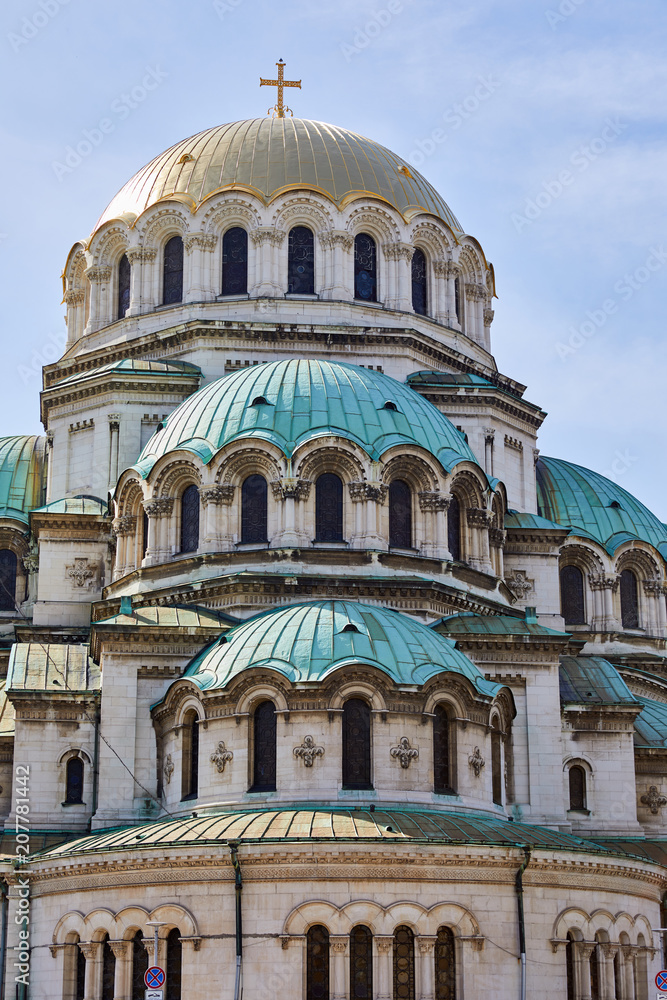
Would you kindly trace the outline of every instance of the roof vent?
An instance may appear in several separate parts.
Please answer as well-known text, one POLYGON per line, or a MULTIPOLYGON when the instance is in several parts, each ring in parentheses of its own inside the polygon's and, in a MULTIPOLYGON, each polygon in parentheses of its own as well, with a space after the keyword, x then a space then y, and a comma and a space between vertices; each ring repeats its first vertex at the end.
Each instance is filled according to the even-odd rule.
POLYGON ((270 405, 268 401, 264 396, 261 395, 256 397, 252 402, 251 406, 270 405))
POLYGON ((132 596, 122 596, 120 602, 120 614, 125 615, 131 615, 133 610, 132 596))
POLYGON ((609 509, 610 508, 617 509, 623 509, 621 504, 618 501, 614 500, 608 504, 609 509))
POLYGON ((343 628, 340 632, 355 632, 360 633, 360 629, 352 622, 348 622, 343 628))
POLYGON ((383 409, 393 411, 399 411, 397 406, 392 400, 386 400, 383 406, 383 409))
POLYGON ((537 618, 536 607, 530 606, 525 608, 525 619, 526 623, 532 624, 536 624, 538 619, 537 618))
POLYGON ((177 163, 182 164, 189 162, 193 162, 194 158, 190 153, 184 153, 181 157, 177 163))

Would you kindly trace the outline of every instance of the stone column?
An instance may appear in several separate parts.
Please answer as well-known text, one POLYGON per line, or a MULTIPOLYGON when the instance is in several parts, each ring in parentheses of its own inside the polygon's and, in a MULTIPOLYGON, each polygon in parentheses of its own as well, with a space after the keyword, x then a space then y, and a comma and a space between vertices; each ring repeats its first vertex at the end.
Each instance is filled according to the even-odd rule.
POLYGON ((460 277, 461 273, 461 268, 453 261, 447 262, 446 301, 446 317, 445 321, 448 326, 455 330, 462 330, 462 316, 457 318, 456 307, 456 292, 455 287, 456 279, 460 277))
POLYGON ((592 1000, 591 993, 590 958, 597 944, 586 942, 582 942, 577 945, 579 973, 580 1000, 592 1000))
POLYGON ((392 994, 393 968, 393 936, 375 936, 374 941, 376 949, 376 959, 374 980, 376 995, 376 1000, 391 1000, 392 994))
POLYGON ((436 321, 444 325, 449 325, 447 306, 447 278, 449 267, 449 262, 445 260, 435 260, 432 265, 434 278, 433 283, 433 294, 432 313, 436 321))
POLYGON ((132 551, 130 536, 136 536, 137 518, 133 515, 125 515, 114 519, 112 525, 112 531, 117 540, 116 547, 116 555, 113 576, 114 581, 121 578, 136 568, 137 560, 137 553, 132 551))
POLYGON ((437 491, 423 491, 418 494, 420 509, 425 514, 425 538, 420 550, 423 554, 432 558, 451 560, 452 557, 447 545, 446 516, 451 500, 451 494, 444 494, 437 491))
POLYGON ((236 487, 231 484, 218 484, 211 486, 203 486, 199 487, 202 516, 202 537, 200 543, 200 550, 209 552, 222 551, 231 551, 234 543, 234 535, 231 522, 231 507, 233 503, 236 487))
POLYGON ((119 450, 119 429, 121 416, 117 413, 108 413, 109 429, 109 459, 108 482, 108 491, 114 493, 118 478, 119 450))
POLYGON ((419 954, 419 1000, 434 1000, 435 980, 434 953, 436 937, 418 936, 417 943, 419 954))
POLYGON ((254 284, 249 290, 251 297, 274 297, 286 294, 286 274, 282 285, 277 279, 279 272, 277 265, 275 248, 280 247, 285 237, 285 233, 273 227, 261 227, 248 232, 255 247, 256 263, 254 284))
POLYGON ((349 989, 348 983, 349 971, 348 951, 349 937, 345 936, 332 935, 329 940, 332 957, 332 973, 331 1000, 347 1000, 349 989))
POLYGON ((355 532, 350 540, 351 547, 387 550, 388 546, 388 539, 382 535, 379 522, 380 509, 385 503, 389 489, 385 484, 378 482, 365 482, 361 481, 348 483, 350 498, 354 506, 355 516, 355 532))
POLYGON ((69 289, 65 292, 64 301, 67 307, 67 316, 66 320, 67 332, 67 339, 66 346, 70 347, 82 336, 85 317, 85 293, 83 289, 69 289))
POLYGON ((500 577, 504 577, 504 568, 503 549, 506 539, 507 532, 503 529, 493 526, 489 530, 489 541, 491 552, 493 569, 496 576, 500 577))
POLYGON ((86 961, 84 994, 85 1000, 99 1000, 101 992, 101 971, 100 967, 101 951, 102 946, 100 942, 79 942, 79 947, 86 961))
POLYGON ((109 323, 111 319, 111 312, 110 305, 112 269, 109 265, 103 266, 92 266, 86 270, 85 274, 89 281, 91 290, 90 297, 90 311, 85 333, 88 334, 96 331, 109 323))
POLYGON ((303 512, 304 508, 299 505, 301 501, 307 501, 310 494, 311 481, 293 478, 283 478, 271 482, 272 493, 276 501, 283 504, 280 530, 272 541, 272 547, 277 548, 281 547, 294 548, 311 544, 304 522, 303 512))
POLYGON ((619 946, 606 943, 600 946, 600 953, 602 957, 602 970, 604 974, 601 978, 601 984, 602 1000, 617 1000, 616 994, 614 970, 614 963, 615 957, 619 951, 619 946))
POLYGON ((411 245, 400 242, 383 244, 383 252, 388 262, 393 262, 393 266, 389 267, 388 288, 382 292, 382 299, 389 308, 402 311, 412 311, 411 278, 411 263, 414 249, 411 245))
POLYGON ((491 428, 484 428, 485 454, 485 461, 484 466, 486 474, 492 477, 494 474, 494 447, 495 429, 491 428))
POLYGON ((145 558, 145 566, 154 565, 166 561, 171 555, 169 540, 169 534, 170 520, 173 510, 174 499, 170 497, 162 497, 143 501, 143 507, 148 516, 148 545, 145 558))
POLYGON ((156 283, 154 279, 154 265, 157 255, 157 249, 148 247, 134 247, 127 250, 127 256, 131 266, 130 303, 126 316, 136 316, 157 305, 157 295, 153 290, 156 283))
POLYGON ((115 957, 114 996, 115 1000, 129 1000, 130 992, 132 946, 131 942, 122 940, 110 940, 109 943, 115 957))
POLYGON ((184 302, 209 301, 214 300, 220 289, 220 281, 215 279, 213 273, 213 254, 218 243, 218 236, 214 234, 200 233, 194 233, 184 237, 184 302))
POLYGON ((321 231, 319 237, 320 243, 325 252, 324 277, 321 287, 321 294, 323 298, 331 300, 343 300, 348 301, 354 298, 353 277, 353 268, 349 256, 354 246, 354 239, 348 232, 339 230, 321 231))
POLYGON ((599 594, 597 613, 597 620, 593 623, 594 627, 602 631, 619 629, 619 624, 614 612, 614 596, 619 584, 619 577, 602 574, 592 574, 588 577, 591 589, 599 594))
POLYGON ((647 617, 645 624, 648 633, 652 635, 664 635, 664 617, 665 603, 662 594, 662 584, 659 578, 653 579, 645 579, 643 582, 644 593, 646 597, 647 617))
POLYGON ((487 306, 485 306, 483 310, 484 336, 483 345, 487 351, 491 352, 491 327, 494 317, 494 310, 487 306))
POLYGON ((636 949, 631 946, 623 945, 622 950, 623 960, 622 975, 624 986, 624 991, 623 1000, 635 1000, 635 961, 636 949))
POLYGON ((467 336, 475 342, 479 343, 481 339, 478 323, 477 307, 479 294, 479 289, 477 284, 469 282, 465 284, 465 313, 466 317, 465 330, 467 336))
POLYGON ((492 522, 492 513, 486 509, 466 508, 466 519, 469 529, 469 536, 472 543, 472 549, 469 559, 470 564, 483 572, 492 572, 489 543, 489 528, 492 522))

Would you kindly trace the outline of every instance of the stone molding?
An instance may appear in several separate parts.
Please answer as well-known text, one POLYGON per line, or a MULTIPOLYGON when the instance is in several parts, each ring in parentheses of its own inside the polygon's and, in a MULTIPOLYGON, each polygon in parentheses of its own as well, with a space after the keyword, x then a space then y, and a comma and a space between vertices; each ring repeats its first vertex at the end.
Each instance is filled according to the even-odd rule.
POLYGON ((103 284, 111 279, 112 269, 110 265, 95 265, 85 270, 85 275, 91 283, 103 284))
POLYGON ((382 505, 385 503, 388 492, 388 485, 377 482, 353 481, 348 484, 350 498, 354 503, 366 500, 374 501, 382 505))
POLYGON ((149 517, 154 517, 169 516, 173 513, 174 498, 170 497, 160 497, 147 500, 143 502, 143 506, 146 513, 149 517))
POLYGON ((227 506, 232 504, 236 487, 232 484, 220 484, 211 486, 200 486, 198 491, 202 505, 204 507, 209 504, 227 506))
POLYGON ((354 244, 354 238, 348 232, 339 230, 330 230, 326 231, 321 231, 318 235, 321 245, 332 250, 335 246, 341 246, 345 252, 350 252, 354 244))
POLYGON ((399 242, 392 242, 384 243, 382 248, 386 258, 392 260, 400 260, 411 261, 416 248, 409 244, 398 241, 399 242))
POLYGON ((213 252, 217 246, 218 240, 218 236, 214 234, 204 233, 194 233, 184 237, 184 248, 186 253, 191 254, 196 247, 205 252, 213 252))
POLYGON ((248 234, 255 245, 258 246, 268 243, 276 247, 281 245, 285 239, 286 233, 274 227, 258 227, 258 228, 250 230, 248 234))
POLYGON ((445 511, 449 508, 452 498, 452 493, 442 493, 438 491, 427 491, 418 492, 419 505, 422 512, 431 511, 445 511))
POLYGON ((140 246, 128 249, 126 253, 129 262, 133 265, 137 263, 149 263, 154 261, 157 256, 157 249, 149 247, 140 246))

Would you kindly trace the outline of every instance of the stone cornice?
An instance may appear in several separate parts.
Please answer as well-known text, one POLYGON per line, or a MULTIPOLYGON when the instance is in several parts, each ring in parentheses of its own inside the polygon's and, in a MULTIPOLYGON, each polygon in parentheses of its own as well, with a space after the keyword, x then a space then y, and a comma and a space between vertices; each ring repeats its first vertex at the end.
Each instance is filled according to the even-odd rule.
POLYGON ((40 396, 42 421, 46 421, 49 411, 53 408, 111 394, 117 397, 121 390, 143 397, 153 395, 163 398, 166 394, 174 394, 184 399, 193 393, 200 385, 201 377, 195 374, 175 375, 171 378, 163 373, 157 373, 151 378, 144 375, 127 377, 121 373, 111 372, 77 385, 70 385, 59 388, 57 384, 48 389, 43 390, 40 396))

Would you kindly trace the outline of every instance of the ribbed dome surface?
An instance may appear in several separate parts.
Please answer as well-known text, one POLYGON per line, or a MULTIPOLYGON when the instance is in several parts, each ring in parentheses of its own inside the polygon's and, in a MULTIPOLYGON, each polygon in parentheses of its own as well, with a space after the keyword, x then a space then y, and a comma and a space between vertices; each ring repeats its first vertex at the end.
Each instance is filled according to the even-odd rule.
POLYGON ((341 207, 358 197, 375 196, 390 204, 407 219, 420 212, 436 215, 458 232, 462 226, 435 189, 407 162, 378 143, 345 129, 319 122, 293 118, 263 118, 241 121, 212 128, 177 143, 137 172, 122 188, 99 219, 95 229, 110 219, 126 215, 138 217, 146 208, 174 195, 195 210, 206 198, 219 191, 233 189, 250 191, 267 203, 284 191, 301 188, 317 191, 341 207))
POLYGON ((186 676, 204 690, 225 687, 233 677, 250 667, 272 668, 293 681, 320 681, 337 668, 350 664, 365 664, 377 667, 399 684, 422 684, 443 670, 465 676, 482 695, 492 698, 500 690, 499 686, 487 680, 470 659, 456 648, 454 642, 413 619, 394 611, 349 601, 332 601, 297 604, 268 611, 228 631, 216 644, 199 655, 186 671, 186 676))
POLYGON ((43 503, 45 438, 29 435, 21 435, 0 438, 0 517, 14 518, 28 524, 28 513, 43 503))
POLYGON ((448 471, 462 461, 476 462, 476 458, 462 435, 438 409, 411 389, 386 375, 353 365, 323 361, 289 360, 268 363, 243 369, 205 386, 182 403, 166 420, 164 428, 152 436, 135 466, 145 478, 157 460, 167 453, 181 449, 195 453, 207 464, 224 444, 242 438, 258 438, 273 442, 289 457, 301 443, 318 437, 336 435, 355 442, 375 461, 394 445, 408 444, 419 445, 435 455, 448 471), (385 408, 387 401, 397 408, 385 408), (267 403, 254 403, 263 398, 267 403))

